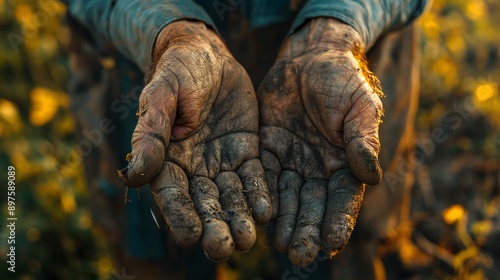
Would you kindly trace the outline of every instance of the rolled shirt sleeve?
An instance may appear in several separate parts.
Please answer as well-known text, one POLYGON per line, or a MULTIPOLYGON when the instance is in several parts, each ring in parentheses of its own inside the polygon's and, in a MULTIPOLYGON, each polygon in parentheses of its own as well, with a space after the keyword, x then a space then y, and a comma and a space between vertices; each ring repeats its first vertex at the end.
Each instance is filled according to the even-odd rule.
POLYGON ((302 26, 308 19, 318 17, 331 17, 342 21, 352 26, 360 35, 365 45, 365 49, 369 49, 377 40, 384 33, 401 27, 411 22, 421 15, 430 1, 424 0, 333 0, 329 1, 323 0, 309 0, 300 11, 292 25, 290 33, 292 33, 302 26))
POLYGON ((207 13, 199 6, 191 0, 173 0, 169 1, 153 0, 65 0, 68 7, 70 14, 74 17, 94 34, 105 40, 109 40, 121 53, 134 62, 145 72, 151 63, 152 57, 152 52, 156 38, 159 33, 165 26, 174 21, 185 19, 200 20, 213 27, 215 26, 207 13))

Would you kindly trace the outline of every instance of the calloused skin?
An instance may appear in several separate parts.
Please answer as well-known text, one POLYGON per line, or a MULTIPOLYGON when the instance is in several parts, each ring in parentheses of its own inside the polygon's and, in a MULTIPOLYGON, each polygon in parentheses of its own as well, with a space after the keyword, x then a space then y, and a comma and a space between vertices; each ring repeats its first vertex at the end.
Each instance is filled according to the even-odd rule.
POLYGON ((201 240, 206 256, 215 261, 222 261, 228 258, 234 249, 248 251, 255 242, 256 236, 254 221, 267 224, 272 214, 271 204, 262 166, 259 160, 258 115, 257 102, 253 86, 245 70, 233 57, 217 34, 200 22, 190 21, 179 21, 170 24, 162 30, 157 39, 153 55, 155 63, 149 76, 149 81, 140 96, 137 125, 132 136, 132 151, 129 157, 129 165, 119 173, 129 187, 139 187, 149 182, 154 197, 162 212, 174 240, 180 245, 186 247, 192 246, 201 240))
POLYGON ((254 220, 261 224, 275 219, 273 242, 278 250, 289 253, 291 262, 301 267, 311 263, 322 248, 333 255, 344 247, 352 233, 363 198, 365 184, 374 185, 380 181, 382 174, 378 160, 380 148, 378 128, 382 114, 381 94, 375 78, 368 72, 363 57, 363 46, 355 29, 329 17, 312 19, 286 40, 274 65, 259 88, 257 101, 251 82, 243 68, 236 62, 218 36, 199 22, 181 21, 170 24, 159 34, 153 55, 156 63, 151 72, 150 79, 140 98, 139 119, 132 138, 132 150, 128 167, 120 172, 128 186, 135 187, 150 183, 152 192, 163 213, 173 237, 181 246, 192 246, 200 240, 208 257, 216 261, 226 260, 234 248, 246 251, 256 242, 254 220))
POLYGON ((303 267, 312 262, 322 248, 333 256, 345 246, 353 230, 363 198, 365 184, 374 185, 380 182, 382 174, 378 159, 380 148, 378 129, 382 114, 381 92, 376 79, 367 69, 360 37, 352 27, 332 18, 316 18, 310 20, 300 29, 286 40, 273 66, 260 86, 258 91, 260 122, 261 159, 272 198, 274 226, 273 243, 278 250, 288 253, 293 264, 303 267))

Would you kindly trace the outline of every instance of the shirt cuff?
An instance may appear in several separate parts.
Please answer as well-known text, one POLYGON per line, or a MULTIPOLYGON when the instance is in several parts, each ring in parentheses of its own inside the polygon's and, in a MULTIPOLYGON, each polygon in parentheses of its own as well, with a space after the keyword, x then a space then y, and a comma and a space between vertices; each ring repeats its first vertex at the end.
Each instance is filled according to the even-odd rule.
POLYGON ((152 62, 152 53, 156 38, 162 29, 170 23, 181 19, 198 20, 203 22, 215 29, 215 26, 206 12, 199 6, 192 1, 188 0, 163 1, 157 0, 112 0, 108 1, 100 0, 77 0, 75 1, 69 1, 69 7, 70 13, 92 32, 96 32, 101 39, 108 40, 124 55, 138 65, 142 71, 146 72, 152 62))
POLYGON ((309 0, 298 14, 292 25, 289 35, 296 31, 309 19, 319 17, 331 17, 342 21, 353 27, 360 35, 365 45, 365 50, 368 50, 378 39, 383 34, 401 27, 411 22, 423 13, 429 0, 373 0, 369 1, 363 0, 338 0, 334 1, 314 0, 309 0))

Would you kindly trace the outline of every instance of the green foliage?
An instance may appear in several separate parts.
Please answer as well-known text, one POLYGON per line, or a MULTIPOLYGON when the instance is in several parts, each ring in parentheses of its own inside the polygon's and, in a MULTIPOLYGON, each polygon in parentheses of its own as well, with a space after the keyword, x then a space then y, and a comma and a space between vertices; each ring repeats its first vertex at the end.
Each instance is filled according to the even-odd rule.
POLYGON ((436 131, 444 135, 444 141, 434 141, 434 151, 417 170, 417 182, 412 201, 415 217, 427 216, 426 219, 414 219, 414 242, 435 260, 428 267, 427 277, 442 279, 498 279, 498 255, 494 249, 489 249, 498 239, 499 229, 493 225, 498 220, 500 173, 500 42, 498 35, 500 24, 500 2, 495 0, 465 1, 435 0, 431 10, 421 19, 423 35, 421 72, 422 76, 420 106, 417 118, 417 145, 423 139, 432 139, 432 133, 436 131), (432 217, 439 212, 443 217, 432 217))
MULTIPOLYGON (((421 20, 423 33, 422 52, 422 62, 421 103, 418 120, 418 127, 427 128, 439 126, 445 114, 452 111, 452 106, 461 103, 472 104, 473 108, 469 109, 467 113, 471 113, 473 117, 482 116, 491 128, 482 139, 478 139, 476 135, 470 135, 468 139, 464 139, 458 144, 474 149, 478 152, 498 158, 500 147, 500 66, 500 40, 498 40, 498 29, 500 25, 500 2, 493 0, 466 1, 436 0, 433 4, 432 8, 421 20)), ((456 112, 464 120, 463 127, 469 115, 456 112)))
MULTIPOLYGON (((0 279, 95 279, 99 277, 106 279, 111 267, 104 244, 98 242, 86 206, 86 190, 79 158, 73 147, 74 122, 68 110, 69 104, 68 96, 64 93, 68 77, 67 58, 61 47, 67 39, 67 31, 61 24, 65 8, 55 0, 35 0, 17 1, 0 1, 0 94, 0 185, 7 186, 7 168, 10 164, 16 168, 16 262, 16 274, 9 272, 3 264, 0 272, 0 279)), ((5 241, 8 234, 7 228, 1 227, 0 261, 5 264, 8 245, 5 241)), ((1 192, 1 220, 5 221, 8 214, 5 199, 7 192, 6 186, 1 192)))

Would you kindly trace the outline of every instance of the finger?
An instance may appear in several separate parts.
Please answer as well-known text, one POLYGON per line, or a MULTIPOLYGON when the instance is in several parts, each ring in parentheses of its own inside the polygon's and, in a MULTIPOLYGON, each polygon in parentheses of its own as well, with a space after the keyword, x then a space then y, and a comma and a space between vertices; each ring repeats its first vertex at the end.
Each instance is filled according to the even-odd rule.
POLYGON ((252 159, 243 163, 237 172, 241 179, 248 203, 252 210, 253 216, 257 223, 262 224, 269 222, 272 214, 271 202, 267 185, 265 178, 264 171, 259 159, 252 159))
POLYGON ((299 174, 293 171, 286 170, 281 173, 278 184, 279 192, 279 212, 274 224, 273 244, 278 251, 287 252, 296 226, 298 211, 299 213, 299 191, 303 184, 303 180, 299 174))
POLYGON ((216 177, 215 182, 218 187, 220 195, 220 203, 227 215, 227 219, 235 245, 235 249, 243 251, 247 251, 254 245, 256 238, 255 226, 244 196, 243 193, 243 186, 237 174, 233 172, 223 172, 216 177))
POLYGON ((234 243, 228 226, 224 221, 224 215, 219 200, 219 194, 217 186, 210 179, 203 177, 195 177, 189 180, 190 189, 190 193, 194 203, 195 208, 201 219, 203 227, 202 245, 206 256, 213 261, 223 261, 227 259, 233 251, 234 243))
POLYGON ((271 201, 272 211, 271 219, 269 220, 273 220, 278 216, 279 203, 278 180, 279 175, 281 171, 281 167, 279 162, 275 155, 265 150, 261 149, 260 152, 260 158, 264 169, 265 177, 269 192, 271 201))
POLYGON ((190 247, 196 244, 200 238, 202 233, 202 224, 194 208, 193 202, 188 192, 188 180, 183 170, 178 166, 171 162, 164 162, 163 168, 157 177, 150 182, 150 188, 154 198, 164 217, 174 240, 181 246, 186 247, 190 247))
MULTIPOLYGON (((221 157, 220 170, 225 171, 233 171, 240 167, 243 160, 258 157, 258 148, 259 138, 257 134, 252 131, 240 132, 235 133, 230 131, 224 131, 225 137, 220 137, 220 144, 222 148, 221 157)), ((234 120, 226 120, 229 122, 234 122, 234 120)))
POLYGON ((350 168, 354 174, 360 181, 369 185, 376 185, 382 180, 382 170, 378 159, 378 155, 380 151, 379 132, 379 126, 383 112, 382 109, 382 104, 379 97, 375 93, 371 93, 361 90, 361 97, 357 99, 344 121, 344 135, 345 147, 348 158, 350 168))
POLYGON ((289 258, 293 264, 300 267, 304 267, 312 262, 317 255, 321 248, 321 227, 323 220, 326 205, 327 189, 327 182, 324 180, 307 180, 302 188, 300 196, 300 208, 296 229, 291 242, 289 250, 289 258))
POLYGON ((355 225, 358 214, 362 204, 365 185, 355 178, 355 177, 349 169, 341 169, 333 174, 328 184, 328 199, 326 212, 322 230, 323 248, 333 256, 337 253, 347 244, 355 225))
POLYGON ((127 186, 132 187, 139 187, 149 182, 160 172, 165 156, 165 150, 169 142, 172 126, 175 119, 176 111, 176 98, 172 92, 172 86, 166 82, 167 78, 155 78, 145 88, 141 94, 139 102, 138 117, 138 122, 132 135, 132 151, 130 155, 128 166, 124 169, 120 171, 120 177, 124 179, 127 186))

